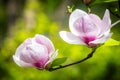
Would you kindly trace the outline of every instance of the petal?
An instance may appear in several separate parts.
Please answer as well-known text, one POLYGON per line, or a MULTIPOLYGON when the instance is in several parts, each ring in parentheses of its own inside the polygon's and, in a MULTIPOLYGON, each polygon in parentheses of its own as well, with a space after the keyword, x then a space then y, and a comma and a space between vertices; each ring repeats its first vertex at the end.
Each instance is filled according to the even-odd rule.
POLYGON ((105 34, 104 36, 100 38, 90 42, 89 45, 90 43, 95 44, 99 44, 103 43, 109 39, 112 35, 112 33, 108 33, 110 34, 105 34))
POLYGON ((101 31, 99 27, 99 26, 96 25, 91 18, 87 15, 83 17, 82 20, 82 26, 81 30, 82 28, 82 33, 83 33, 88 36, 91 35, 89 36, 93 35, 95 36, 96 35, 97 36, 100 32, 101 31))
POLYGON ((58 54, 58 50, 57 50, 51 55, 50 56, 50 62, 51 62, 56 58, 58 54))
POLYGON ((46 46, 48 50, 48 53, 53 53, 55 51, 54 46, 51 40, 46 37, 42 35, 37 34, 34 39, 36 39, 34 40, 38 43, 46 46))
POLYGON ((89 16, 94 23, 94 24, 100 28, 101 28, 101 24, 102 20, 99 18, 100 17, 94 14, 89 14, 89 16))
POLYGON ((21 50, 23 50, 27 45, 32 43, 32 38, 29 38, 25 40, 16 50, 15 54, 17 57, 21 54, 21 50))
POLYGON ((60 31, 59 34, 61 38, 65 41, 70 44, 85 44, 81 39, 70 32, 62 31, 60 31))
POLYGON ((100 38, 104 35, 106 35, 110 33, 110 29, 107 30, 107 31, 103 33, 102 32, 96 37, 99 38, 100 38))
POLYGON ((26 63, 18 58, 17 56, 13 55, 13 59, 16 64, 22 67, 34 67, 32 64, 28 63, 26 63))
POLYGON ((25 50, 22 50, 19 56, 19 59, 27 63, 34 63, 35 62, 34 58, 31 57, 33 52, 28 51, 24 49, 25 50))
POLYGON ((45 65, 45 67, 51 62, 56 59, 56 58, 58 54, 58 50, 56 50, 51 56, 50 54, 50 59, 45 65))
POLYGON ((47 59, 48 61, 48 52, 45 46, 36 44, 33 44, 26 46, 26 48, 21 51, 20 59, 24 61, 24 62, 31 63, 35 63, 39 61, 41 62, 41 63, 46 61, 47 59))
POLYGON ((47 49, 46 46, 43 45, 33 44, 30 46, 29 46, 33 52, 31 55, 32 58, 36 61, 40 61, 42 63, 46 62, 49 58, 49 54, 47 49))
POLYGON ((84 15, 87 15, 87 13, 79 9, 77 9, 73 11, 70 16, 69 21, 69 25, 70 29, 73 34, 78 35, 79 33, 77 29, 74 25, 74 23, 77 19, 81 19, 84 15))
POLYGON ((103 33, 107 31, 109 28, 110 30, 111 23, 109 11, 110 10, 106 9, 103 19, 101 25, 101 30, 102 32, 100 33, 103 33))
POLYGON ((110 10, 106 9, 103 19, 103 23, 104 22, 109 25, 111 24, 111 21, 109 11, 110 10))

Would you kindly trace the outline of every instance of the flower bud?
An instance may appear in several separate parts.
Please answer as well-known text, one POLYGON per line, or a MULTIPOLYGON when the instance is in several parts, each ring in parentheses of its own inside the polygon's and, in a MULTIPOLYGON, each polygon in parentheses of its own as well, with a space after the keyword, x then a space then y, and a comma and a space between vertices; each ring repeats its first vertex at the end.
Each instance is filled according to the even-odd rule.
POLYGON ((17 49, 15 53, 15 55, 13 55, 13 58, 16 64, 22 67, 34 67, 40 69, 44 69, 48 68, 48 67, 50 64, 56 57, 58 53, 59 52, 55 51, 53 43, 46 37, 42 35, 38 35, 38 33, 35 37, 26 39, 17 49))
POLYGON ((90 4, 92 1, 93 0, 82 0, 84 4, 90 4))

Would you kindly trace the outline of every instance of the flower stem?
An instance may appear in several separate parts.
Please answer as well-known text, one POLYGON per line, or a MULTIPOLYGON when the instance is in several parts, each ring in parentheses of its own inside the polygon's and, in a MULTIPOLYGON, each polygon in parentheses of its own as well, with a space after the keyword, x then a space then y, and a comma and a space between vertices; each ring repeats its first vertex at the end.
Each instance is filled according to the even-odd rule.
POLYGON ((53 71, 64 68, 77 64, 81 63, 92 57, 94 52, 95 52, 97 48, 92 48, 92 50, 86 57, 81 60, 68 64, 62 66, 62 65, 59 66, 55 68, 49 68, 48 71, 53 71))

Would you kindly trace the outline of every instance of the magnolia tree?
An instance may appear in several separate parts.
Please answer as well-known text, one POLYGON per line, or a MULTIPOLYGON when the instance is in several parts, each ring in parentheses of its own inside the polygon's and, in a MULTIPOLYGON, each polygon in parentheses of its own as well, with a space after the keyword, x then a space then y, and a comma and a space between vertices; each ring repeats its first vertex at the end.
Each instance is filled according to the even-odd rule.
POLYGON ((58 50, 55 50, 54 46, 51 40, 46 37, 45 36, 40 34, 36 34, 35 37, 26 39, 16 50, 15 55, 13 55, 13 59, 17 65, 21 66, 22 67, 34 67, 41 70, 45 69, 49 71, 52 71, 67 67, 72 65, 80 63, 90 58, 99 46, 104 45, 104 44, 107 40, 111 38, 112 34, 111 31, 110 33, 112 27, 117 24, 120 23, 120 20, 116 21, 115 23, 111 24, 110 14, 109 9, 106 9, 102 19, 97 15, 91 12, 91 10, 88 5, 90 4, 92 0, 83 0, 83 3, 87 5, 88 9, 88 12, 86 12, 80 9, 71 10, 69 6, 68 12, 70 13, 69 22, 69 26, 70 32, 64 31, 62 31, 58 32, 60 36, 63 40, 69 44, 75 44, 84 45, 92 49, 90 53, 88 53, 88 56, 82 59, 75 62, 64 65, 61 65, 61 63, 65 62, 66 58, 58 58, 56 59, 58 52, 58 50), (54 67, 55 66, 57 67, 54 67))

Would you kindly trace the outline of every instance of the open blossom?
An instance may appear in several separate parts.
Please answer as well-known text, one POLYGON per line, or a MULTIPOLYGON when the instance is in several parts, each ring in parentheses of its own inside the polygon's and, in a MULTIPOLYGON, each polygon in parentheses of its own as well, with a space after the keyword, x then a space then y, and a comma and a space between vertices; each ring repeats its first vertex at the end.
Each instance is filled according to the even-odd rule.
POLYGON ((58 53, 57 49, 56 51, 55 51, 53 43, 46 37, 42 35, 37 35, 39 34, 35 35, 35 37, 26 39, 17 49, 15 55, 13 55, 13 58, 16 64, 23 67, 35 67, 39 69, 43 69, 47 68, 50 63, 55 59, 58 53))
POLYGON ((87 45, 89 47, 94 47, 98 45, 98 44, 102 44, 103 43, 110 38, 112 34, 110 32, 111 21, 110 18, 109 11, 107 8, 103 17, 103 19, 100 19, 97 15, 93 14, 88 14, 85 12, 81 10, 77 9, 71 13, 69 20, 69 27, 71 32, 64 31, 60 31, 60 35, 62 39, 68 43, 73 44, 78 44, 87 45))

